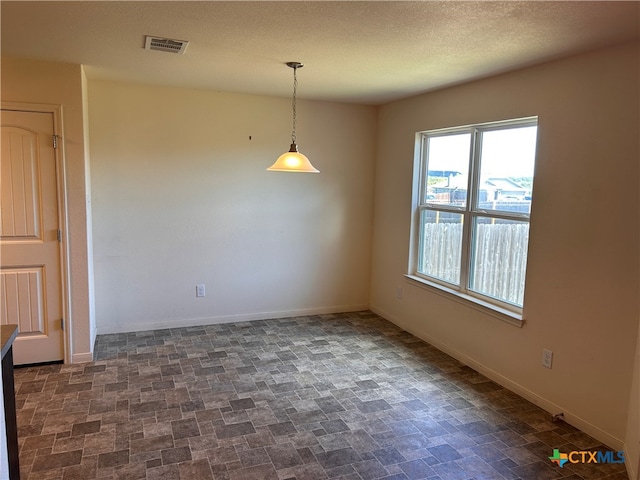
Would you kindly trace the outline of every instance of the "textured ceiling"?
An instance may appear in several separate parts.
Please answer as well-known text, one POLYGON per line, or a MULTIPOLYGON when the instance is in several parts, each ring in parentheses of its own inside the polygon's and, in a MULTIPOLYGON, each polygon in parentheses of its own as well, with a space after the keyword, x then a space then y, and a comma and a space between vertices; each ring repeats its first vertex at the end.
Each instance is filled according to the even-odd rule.
POLYGON ((291 95, 292 71, 283 64, 287 61, 302 61, 306 66, 299 71, 299 97, 337 101, 376 104, 592 49, 639 38, 639 2, 529 1, 425 2, 345 1, 290 2, 146 1, 101 1, 1 1, 1 44, 2 54, 85 64, 88 77, 249 93, 284 96, 291 95), (191 41, 184 56, 144 50, 144 34, 191 41))

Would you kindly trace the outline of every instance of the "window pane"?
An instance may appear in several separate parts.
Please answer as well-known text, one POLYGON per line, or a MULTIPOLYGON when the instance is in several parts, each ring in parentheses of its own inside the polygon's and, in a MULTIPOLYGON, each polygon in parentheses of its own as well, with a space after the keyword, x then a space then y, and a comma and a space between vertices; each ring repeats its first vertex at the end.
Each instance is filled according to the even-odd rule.
POLYGON ((436 278, 452 284, 459 285, 460 281, 460 265, 463 223, 463 214, 428 210, 421 211, 420 233, 421 237, 418 264, 418 272, 422 274, 436 278))
POLYGON ((480 183, 478 195, 478 208, 488 210, 530 213, 531 197, 533 182, 537 129, 536 125, 528 127, 519 127, 483 132, 481 138, 480 183))
POLYGON ((427 183, 425 187, 423 203, 442 204, 447 205, 466 206, 471 133, 440 136, 432 136, 428 138, 427 149, 427 183))
POLYGON ((503 220, 484 217, 479 217, 474 220, 472 235, 472 255, 469 288, 474 291, 499 300, 522 307, 523 303, 528 243, 529 222, 503 220))

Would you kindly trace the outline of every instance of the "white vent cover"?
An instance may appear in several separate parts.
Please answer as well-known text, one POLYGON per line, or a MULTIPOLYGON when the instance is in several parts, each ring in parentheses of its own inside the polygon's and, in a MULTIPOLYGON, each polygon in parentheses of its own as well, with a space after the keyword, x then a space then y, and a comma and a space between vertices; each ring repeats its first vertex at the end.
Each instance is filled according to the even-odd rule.
POLYGON ((189 43, 189 41, 180 40, 149 36, 145 36, 145 49, 150 50, 154 50, 172 53, 180 54, 184 54, 185 51, 189 43))

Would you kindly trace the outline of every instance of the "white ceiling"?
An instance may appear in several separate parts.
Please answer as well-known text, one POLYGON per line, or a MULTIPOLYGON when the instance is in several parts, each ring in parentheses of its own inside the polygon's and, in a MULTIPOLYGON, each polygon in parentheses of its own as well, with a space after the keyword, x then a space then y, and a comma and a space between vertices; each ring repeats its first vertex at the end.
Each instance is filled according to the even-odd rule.
POLYGON ((89 78, 127 81, 269 95, 291 96, 292 70, 283 64, 288 61, 302 61, 306 66, 298 72, 300 98, 376 104, 588 50, 639 38, 640 2, 530 1, 419 1, 314 1, 257 2, 247 1, 99 1, 1 1, 1 49, 3 54, 84 64, 89 78), (145 34, 191 41, 184 56, 143 50, 145 34))

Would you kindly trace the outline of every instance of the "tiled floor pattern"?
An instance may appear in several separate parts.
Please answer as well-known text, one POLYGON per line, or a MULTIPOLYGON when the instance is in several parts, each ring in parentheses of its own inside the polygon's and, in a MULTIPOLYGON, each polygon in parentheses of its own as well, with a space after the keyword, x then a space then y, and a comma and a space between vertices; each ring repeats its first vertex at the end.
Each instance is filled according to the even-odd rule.
POLYGON ((575 464, 559 468, 547 459, 557 447, 561 452, 607 448, 567 424, 551 422, 549 414, 372 313, 360 312, 98 336, 95 363, 43 366, 15 370, 22 479, 277 480, 361 480, 384 479, 498 480, 503 479, 627 479, 623 465, 575 464))

